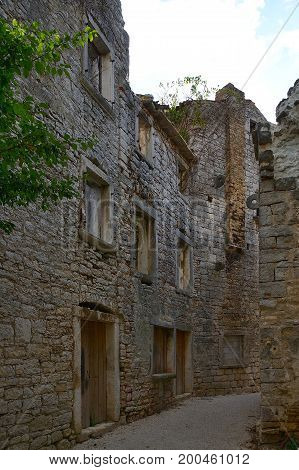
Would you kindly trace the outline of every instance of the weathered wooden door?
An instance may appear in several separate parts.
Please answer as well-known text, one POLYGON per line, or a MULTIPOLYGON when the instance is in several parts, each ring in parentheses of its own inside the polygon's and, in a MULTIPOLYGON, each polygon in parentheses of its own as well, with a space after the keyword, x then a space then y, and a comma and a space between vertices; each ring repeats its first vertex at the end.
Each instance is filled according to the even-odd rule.
POLYGON ((86 428, 100 423, 106 421, 107 415, 107 382, 106 359, 106 328, 104 323, 89 321, 82 321, 81 334, 81 399, 82 421, 82 428, 86 428))
POLYGON ((176 391, 177 395, 185 394, 186 388, 185 380, 186 374, 186 332, 178 330, 176 332, 176 391))

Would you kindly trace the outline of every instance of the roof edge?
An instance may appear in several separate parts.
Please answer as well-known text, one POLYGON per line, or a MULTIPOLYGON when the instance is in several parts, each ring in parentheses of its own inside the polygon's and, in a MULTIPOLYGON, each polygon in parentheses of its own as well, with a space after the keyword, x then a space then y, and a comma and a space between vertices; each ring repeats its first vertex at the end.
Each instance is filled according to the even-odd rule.
POLYGON ((159 104, 153 101, 152 97, 148 95, 144 96, 139 95, 142 105, 151 115, 159 126, 161 130, 165 132, 165 133, 178 149, 182 157, 189 163, 194 162, 196 158, 195 154, 192 152, 187 143, 179 133, 175 126, 171 122, 166 115, 162 110, 163 106, 162 105, 161 109, 159 104))

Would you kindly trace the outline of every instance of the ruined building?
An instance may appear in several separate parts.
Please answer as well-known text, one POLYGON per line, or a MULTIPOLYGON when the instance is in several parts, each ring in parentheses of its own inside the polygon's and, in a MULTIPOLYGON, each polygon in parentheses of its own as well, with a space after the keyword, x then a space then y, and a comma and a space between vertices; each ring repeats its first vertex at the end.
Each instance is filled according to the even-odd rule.
POLYGON ((0 440, 2 448, 66 448, 117 423, 129 422, 153 413, 191 393, 199 396, 257 391, 259 386, 258 230, 257 209, 252 198, 258 191, 259 171, 251 131, 257 123, 266 121, 253 103, 231 85, 219 91, 215 100, 202 102, 203 127, 192 128, 189 146, 169 121, 160 106, 149 96, 135 96, 128 83, 129 63, 129 42, 122 18, 120 1, 7 0, 0 8, 3 17, 42 21, 44 27, 74 33, 88 23, 99 32, 97 39, 82 50, 69 51, 65 58, 71 65, 71 76, 24 83, 24 90, 49 103, 56 116, 58 132, 72 132, 84 137, 97 136, 96 147, 84 155, 73 154, 70 173, 78 177, 81 198, 62 202, 53 211, 41 212, 35 207, 4 212, 16 223, 16 230, 8 236, 2 234, 0 242, 0 440))
POLYGON ((260 439, 262 444, 281 446, 287 441, 293 440, 299 443, 299 256, 298 251, 299 191, 299 79, 289 91, 288 98, 280 103, 277 108, 277 127, 273 129, 268 125, 258 127, 260 171, 260 294, 261 316, 261 383, 262 401, 260 439))

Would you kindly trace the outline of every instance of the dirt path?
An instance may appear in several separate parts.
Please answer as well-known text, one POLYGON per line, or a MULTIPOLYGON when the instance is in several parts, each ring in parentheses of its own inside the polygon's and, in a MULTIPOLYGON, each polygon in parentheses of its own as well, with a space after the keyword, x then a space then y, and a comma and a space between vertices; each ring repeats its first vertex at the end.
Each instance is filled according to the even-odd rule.
POLYGON ((110 433, 98 439, 93 439, 77 445, 76 449, 117 449, 121 450, 134 449, 168 449, 195 449, 205 450, 212 449, 246 449, 246 443, 250 438, 248 431, 256 422, 259 414, 260 398, 259 394, 246 394, 212 398, 191 398, 182 402, 176 407, 127 425, 119 427, 110 433))

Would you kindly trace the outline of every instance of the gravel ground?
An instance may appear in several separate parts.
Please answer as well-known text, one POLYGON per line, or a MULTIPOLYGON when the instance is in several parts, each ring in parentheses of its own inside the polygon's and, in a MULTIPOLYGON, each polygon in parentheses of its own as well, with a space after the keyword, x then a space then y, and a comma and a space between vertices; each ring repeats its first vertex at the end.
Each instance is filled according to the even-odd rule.
POLYGON ((92 439, 76 446, 77 449, 141 450, 145 449, 168 450, 175 449, 182 450, 186 449, 201 450, 213 449, 217 450, 238 449, 246 449, 246 442, 250 440, 249 429, 255 424, 259 414, 260 400, 259 394, 247 394, 245 395, 235 395, 210 398, 191 398, 179 403, 177 407, 162 412, 127 425, 122 426, 98 439, 92 439))

